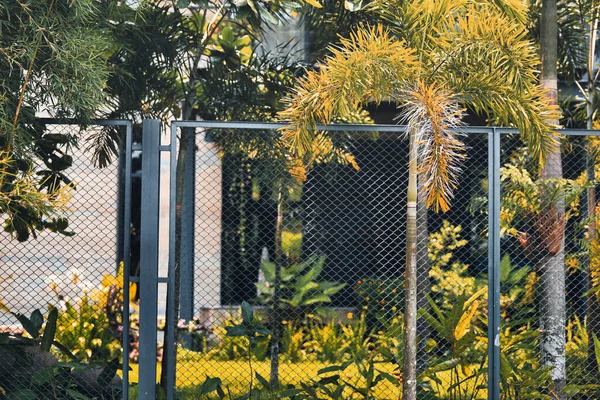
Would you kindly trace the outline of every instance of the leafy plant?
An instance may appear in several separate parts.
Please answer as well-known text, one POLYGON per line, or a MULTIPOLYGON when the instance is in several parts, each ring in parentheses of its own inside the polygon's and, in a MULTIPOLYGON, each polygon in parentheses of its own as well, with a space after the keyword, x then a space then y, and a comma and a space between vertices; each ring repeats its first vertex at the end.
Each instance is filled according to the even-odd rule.
POLYGON ((108 317, 103 307, 92 300, 88 296, 84 296, 79 302, 77 308, 69 302, 65 302, 65 310, 59 313, 56 334, 58 340, 69 349, 76 360, 92 363, 103 363, 119 357, 121 353, 121 346, 117 338, 117 332, 113 332, 110 327, 108 317))
POLYGON ((17 313, 11 313, 22 325, 28 336, 16 336, 6 333, 0 334, 0 352, 7 367, 7 374, 3 374, 0 378, 1 393, 8 399, 85 399, 88 394, 101 399, 106 399, 117 397, 119 388, 113 388, 109 384, 115 376, 120 364, 118 358, 107 363, 96 373, 86 377, 85 372, 93 369, 90 365, 72 361, 66 362, 58 362, 51 351, 54 347, 73 361, 74 356, 64 345, 55 340, 55 334, 57 330, 58 312, 56 308, 51 307, 46 321, 39 310, 35 310, 30 317, 17 313))
POLYGON ((395 315, 403 309, 404 297, 404 283, 403 279, 382 277, 368 277, 363 279, 359 279, 353 287, 362 313, 366 314, 366 321, 370 328, 378 329, 380 317, 386 317, 390 315, 395 315))
MULTIPOLYGON (((318 280, 324 266, 325 258, 313 255, 305 261, 286 267, 280 266, 280 286, 278 296, 279 302, 278 306, 283 318, 289 320, 299 318, 303 313, 313 309, 319 305, 331 302, 331 297, 347 285, 334 282, 318 280)), ((273 305, 273 301, 275 292, 274 287, 276 267, 274 263, 263 261, 260 268, 265 278, 265 282, 256 283, 256 287, 260 293, 259 300, 266 305, 273 305)))
POLYGON ((341 328, 333 319, 324 325, 317 320, 313 320, 309 322, 308 335, 310 339, 306 343, 307 350, 316 355, 317 359, 323 361, 333 363, 341 361, 343 354, 341 350, 346 348, 348 344, 347 337, 340 335, 341 328))
MULTIPOLYGON (((288 268, 284 267, 280 267, 281 279, 281 297, 280 301, 285 305, 295 308, 304 307, 331 302, 331 296, 339 292, 347 284, 339 284, 334 282, 324 281, 317 281, 323 269, 325 261, 325 256, 318 257, 314 255, 303 262, 294 264, 288 268)), ((271 285, 275 278, 275 264, 264 261, 261 265, 261 270, 265 277, 266 283, 257 283, 256 285, 261 294, 260 298, 263 302, 269 304, 272 300, 274 289, 271 285)))
POLYGON ((335 400, 360 398, 366 400, 375 399, 373 392, 376 386, 385 379, 395 385, 398 385, 398 379, 394 376, 376 368, 377 364, 382 362, 380 356, 375 352, 371 352, 366 359, 359 358, 354 355, 351 360, 338 365, 329 366, 318 371, 319 378, 308 384, 302 384, 302 392, 296 393, 293 398, 300 399, 328 399, 335 400), (345 376, 344 371, 352 365, 358 370, 358 376, 345 376))
POLYGON ((244 301, 241 305, 242 322, 226 327, 227 332, 227 336, 234 337, 244 337, 247 341, 248 346, 247 357, 251 377, 248 397, 250 400, 253 389, 253 377, 254 372, 252 364, 252 349, 254 348, 269 335, 271 332, 260 323, 255 320, 254 313, 251 305, 244 301))
POLYGON ((307 355, 307 351, 305 348, 305 339, 306 337, 305 332, 302 326, 298 326, 293 322, 286 322, 284 326, 282 333, 281 351, 289 361, 295 363, 306 359, 307 355))
POLYGON ((485 371, 484 367, 486 362, 485 347, 478 342, 478 335, 480 328, 477 323, 477 317, 480 312, 481 298, 488 289, 484 288, 470 296, 460 295, 449 310, 443 310, 428 296, 430 311, 421 310, 420 314, 435 331, 437 342, 432 353, 442 355, 434 361, 422 374, 421 379, 432 382, 432 390, 438 394, 446 392, 449 398, 454 400, 463 399, 475 399, 485 389, 480 382, 485 371), (437 374, 450 371, 450 381, 443 381, 437 374))

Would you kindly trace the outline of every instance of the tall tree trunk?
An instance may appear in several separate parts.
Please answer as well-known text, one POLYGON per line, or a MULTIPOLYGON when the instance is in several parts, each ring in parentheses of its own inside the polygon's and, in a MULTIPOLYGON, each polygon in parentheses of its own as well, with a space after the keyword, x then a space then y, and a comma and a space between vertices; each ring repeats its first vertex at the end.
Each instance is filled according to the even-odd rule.
MULTIPOLYGON (((565 352, 566 336, 565 332, 566 320, 564 247, 564 199, 560 196, 544 205, 535 222, 537 240, 535 249, 539 255, 537 268, 540 278, 541 299, 540 303, 541 311, 540 321, 541 365, 551 368, 554 397, 561 399, 566 399, 564 388, 566 384, 566 357, 565 352)), ((557 93, 557 59, 558 45, 557 0, 543 0, 540 37, 542 67, 541 72, 541 84, 547 91, 549 99, 553 104, 558 104, 557 93)), ((562 179, 562 165, 560 143, 556 145, 549 153, 540 174, 540 179, 562 179)), ((559 121, 547 121, 557 125, 559 121)), ((548 193, 542 193, 542 197, 546 197, 548 193)))
POLYGON ((417 156, 418 154, 415 134, 411 132, 410 136, 409 179, 407 198, 406 253, 405 286, 404 332, 403 338, 404 350, 404 355, 402 372, 403 388, 403 400, 416 400, 417 379, 416 370, 417 339, 416 334, 417 312, 417 202, 418 198, 417 187, 417 156))
POLYGON ((274 292, 273 290, 272 318, 272 325, 270 355, 270 384, 272 389, 276 389, 279 385, 279 350, 281 334, 282 317, 281 313, 280 300, 281 271, 283 260, 282 240, 283 218, 284 206, 282 188, 279 188, 277 203, 276 238, 275 255, 275 275, 273 284, 274 292))
MULTIPOLYGON (((172 329, 175 332, 175 343, 177 343, 178 337, 177 327, 179 311, 179 293, 181 250, 181 244, 182 240, 193 240, 193 238, 181 238, 182 231, 181 228, 183 200, 184 200, 184 190, 185 172, 188 158, 193 154, 193 148, 195 145, 195 128, 184 128, 181 133, 181 137, 177 156, 176 173, 176 204, 170 207, 176 206, 175 225, 175 256, 174 277, 175 287, 167 289, 167 306, 170 302, 171 296, 173 296, 174 305, 173 310, 166 308, 163 348, 162 365, 166 367, 161 368, 160 385, 162 389, 167 390, 168 380, 168 371, 166 366, 171 356, 166 350, 166 341, 172 329), (174 313, 174 318, 175 324, 172 326, 168 323, 172 317, 174 313)), ((189 120, 195 117, 190 101, 185 101, 181 116, 185 120, 189 120)), ((176 359, 177 346, 175 344, 173 357, 176 359)), ((189 206, 193 207, 193 203, 189 206)))
MULTIPOLYGON (((430 267, 428 255, 428 219, 426 203, 427 195, 424 189, 424 176, 419 174, 418 180, 417 225, 417 310, 425 309, 428 310, 429 304, 426 297, 430 292, 431 285, 430 280, 430 267)), ((431 332, 431 327, 424 318, 418 318, 417 323, 418 340, 417 363, 417 374, 426 369, 429 360, 429 356, 426 350, 426 344, 431 332)))

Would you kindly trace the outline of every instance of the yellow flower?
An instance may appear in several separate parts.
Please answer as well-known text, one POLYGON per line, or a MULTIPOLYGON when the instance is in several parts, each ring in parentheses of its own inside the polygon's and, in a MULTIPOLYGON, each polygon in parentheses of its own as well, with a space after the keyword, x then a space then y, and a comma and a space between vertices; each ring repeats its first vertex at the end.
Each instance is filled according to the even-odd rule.
POLYGON ((284 321, 286 320, 282 321, 283 326, 284 325, 287 325, 288 323, 288 321, 284 321))
POLYGON ((314 318, 316 316, 314 314, 310 313, 306 315, 308 316, 306 317, 310 318, 314 318))
POLYGON ((368 308, 368 306, 363 306, 362 308, 365 310, 369 309, 368 308))
POLYGON ((353 318, 353 314, 352 312, 348 312, 347 317, 348 319, 352 319, 353 318))

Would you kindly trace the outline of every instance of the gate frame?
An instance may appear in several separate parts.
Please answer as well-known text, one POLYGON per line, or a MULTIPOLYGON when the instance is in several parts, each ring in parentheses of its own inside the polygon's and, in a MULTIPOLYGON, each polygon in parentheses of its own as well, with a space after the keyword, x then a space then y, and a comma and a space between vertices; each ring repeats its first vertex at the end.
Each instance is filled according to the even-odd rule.
MULTIPOLYGON (((167 291, 171 291, 175 284, 174 278, 175 258, 175 202, 177 147, 177 133, 180 128, 276 130, 288 127, 288 123, 262 122, 184 121, 178 120, 170 121, 170 144, 160 145, 161 125, 159 120, 144 120, 143 139, 143 165, 153 169, 142 168, 142 208, 147 216, 150 212, 152 221, 142 224, 142 244, 141 251, 142 257, 152 254, 152 259, 145 263, 145 273, 141 273, 140 286, 153 288, 159 283, 167 283, 167 291), (159 277, 157 268, 158 234, 159 190, 158 180, 161 152, 170 152, 169 213, 169 260, 167 277, 159 277)), ((500 210, 501 188, 500 174, 501 162, 501 135, 518 134, 518 130, 513 128, 470 126, 452 130, 457 133, 468 134, 487 134, 488 140, 488 233, 488 257, 488 318, 487 322, 488 338, 488 400, 500 400, 500 263, 501 259, 500 236, 500 210)), ((156 334, 158 326, 156 304, 158 300, 156 291, 146 289, 141 292, 140 307, 140 335, 139 400, 156 400, 156 334), (155 304, 147 309, 144 304, 155 304)), ((373 132, 382 133, 400 133, 407 134, 407 126, 379 124, 372 125, 358 124, 337 124, 325 125, 319 124, 313 129, 321 131, 373 132)), ((167 400, 173 400, 176 380, 175 359, 175 332, 172 328, 165 340, 163 351, 169 354, 167 369, 167 400)), ((600 136, 600 131, 588 130, 562 129, 555 131, 561 135, 584 136, 600 136)), ((174 296, 168 296, 167 309, 174 311, 174 296)), ((169 312, 170 318, 166 323, 175 326, 174 312, 169 312)))

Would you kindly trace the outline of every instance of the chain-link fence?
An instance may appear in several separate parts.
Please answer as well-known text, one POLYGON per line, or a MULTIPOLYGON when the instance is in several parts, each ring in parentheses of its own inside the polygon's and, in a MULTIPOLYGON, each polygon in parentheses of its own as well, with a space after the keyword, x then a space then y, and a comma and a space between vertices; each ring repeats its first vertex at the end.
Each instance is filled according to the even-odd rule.
MULTIPOLYGON (((113 161, 103 168, 96 167, 92 150, 86 150, 90 143, 85 138, 97 139, 104 135, 119 138, 124 147, 126 135, 131 134, 130 125, 124 121, 116 122, 104 121, 95 126, 88 127, 76 146, 73 140, 80 132, 80 126, 41 120, 36 128, 40 138, 32 156, 33 170, 20 172, 37 182, 41 191, 47 194, 60 188, 69 192, 70 200, 65 211, 45 219, 34 227, 45 225, 45 229, 22 229, 30 214, 14 214, 12 219, 4 214, 0 254, 0 375, 0 397, 9 399, 90 398, 104 399, 121 398, 122 380, 115 374, 122 363, 123 320, 122 316, 124 249, 126 244, 125 219, 125 157, 119 161, 113 155, 113 161)), ((19 193, 11 193, 11 201, 18 202, 19 193)), ((3 174, 3 185, 9 185, 11 181, 3 174)))
MULTIPOLYGON (((182 198, 180 234, 179 342, 176 367, 177 392, 188 398, 198 398, 205 391, 221 389, 229 399, 252 394, 266 398, 360 398, 399 399, 402 391, 403 315, 405 282, 408 167, 408 140, 403 132, 328 132, 356 158, 359 169, 333 162, 318 164, 302 181, 272 146, 275 130, 209 129, 181 128, 177 135, 194 137, 194 164, 176 172, 186 176, 182 198), (252 306, 253 315, 244 312, 244 301, 252 306)), ((436 213, 425 208, 422 192, 419 196, 417 223, 418 320, 417 367, 419 378, 418 399, 478 399, 487 397, 487 233, 488 135, 484 132, 466 134, 467 153, 449 212, 436 213)))
MULTIPOLYGON (((156 244, 141 241, 140 228, 153 211, 142 211, 143 170, 138 146, 131 147, 131 125, 111 126, 88 128, 87 137, 110 132, 122 138, 129 132, 129 152, 123 147, 120 158, 102 169, 95 166, 84 142, 69 151, 73 163, 59 171, 74 187, 64 223, 36 233, 21 243, 5 234, 0 252, 0 352, 0 398, 147 398, 135 388, 144 368, 156 371, 156 379, 170 396, 169 385, 175 386, 174 398, 352 398, 401 399, 405 346, 413 346, 417 354, 418 399, 492 399, 496 380, 488 381, 488 371, 499 371, 500 399, 598 399, 600 339, 595 174, 596 139, 576 132, 561 133, 561 158, 549 157, 545 170, 531 159, 517 135, 502 134, 499 179, 490 175, 489 129, 473 130, 462 137, 468 147, 449 211, 439 214, 425 208, 423 193, 419 193, 417 212, 417 343, 404 342, 405 273, 407 233, 408 141, 400 127, 336 127, 328 133, 354 157, 359 169, 331 161, 318 164, 305 176, 278 145, 276 126, 198 128, 199 122, 174 125, 180 144, 172 150, 169 140, 157 144, 158 166, 156 244), (488 294, 490 262, 495 269, 499 285, 500 357, 488 352, 488 323, 488 294), (139 364, 137 314, 151 309, 159 319, 156 356, 139 364), (489 184, 500 187, 499 215, 500 257, 489 259, 489 184), (144 269, 155 277, 158 305, 138 301, 151 289, 141 284, 144 269), (151 246, 156 248, 156 273, 140 260, 151 246), (176 337, 176 358, 159 347, 176 337), (56 323, 52 347, 45 337, 56 323)), ((70 134, 77 126, 47 124, 45 134, 70 134)), ((55 169, 42 161, 36 172, 55 169)))
POLYGON ((525 399, 546 396, 550 398, 591 399, 599 398, 600 381, 599 366, 600 344, 598 337, 599 300, 597 290, 597 254, 595 172, 596 137, 588 137, 570 132, 560 135, 562 157, 550 154, 544 168, 540 168, 528 155, 518 137, 510 135, 503 136, 501 145, 502 153, 501 243, 502 257, 500 265, 501 287, 501 307, 502 399, 525 399))

